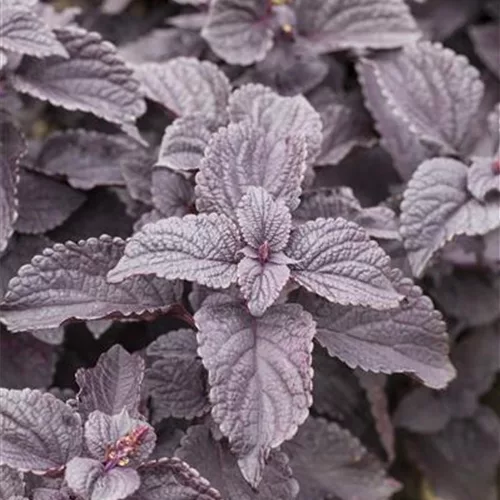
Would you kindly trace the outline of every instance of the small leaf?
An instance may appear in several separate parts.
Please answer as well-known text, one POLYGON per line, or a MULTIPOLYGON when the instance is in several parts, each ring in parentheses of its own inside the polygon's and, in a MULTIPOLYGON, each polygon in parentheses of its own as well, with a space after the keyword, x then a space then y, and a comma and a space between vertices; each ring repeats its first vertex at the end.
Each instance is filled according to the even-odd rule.
POLYGON ((59 42, 46 24, 36 14, 20 6, 11 6, 7 5, 2 7, 2 16, 0 24, 0 48, 20 54, 30 55, 39 58, 50 56, 59 56, 65 58, 69 57, 63 45, 59 42))
POLYGON ((81 192, 77 191, 63 183, 40 174, 22 169, 18 188, 19 206, 19 215, 14 227, 18 232, 28 234, 42 234, 59 226, 86 201, 86 196, 81 192))
POLYGON ((212 485, 217 488, 226 500, 284 500, 295 499, 298 491, 298 486, 288 465, 288 459, 284 453, 276 451, 272 451, 266 464, 262 479, 257 490, 253 489, 245 480, 240 472, 236 458, 229 449, 228 445, 222 441, 218 441, 213 438, 208 427, 201 425, 196 425, 190 427, 181 442, 181 447, 176 451, 178 456, 194 466, 209 479, 212 485))
POLYGON ((417 40, 421 35, 407 5, 403 0, 352 0, 346 3, 340 0, 297 0, 294 5, 297 15, 297 31, 308 39, 318 53, 325 53, 342 50, 367 48, 380 49, 396 48, 417 40))
POLYGON ((89 190, 97 186, 123 186, 125 182, 123 176, 123 171, 130 162, 143 160, 137 153, 141 146, 131 142, 129 138, 123 135, 114 135, 80 129, 53 133, 44 143, 37 157, 34 167, 39 172, 53 176, 63 176, 72 187, 79 189, 89 190))
POLYGON ((312 371, 310 367, 311 361, 312 339, 316 329, 312 317, 295 304, 276 305, 268 309, 262 318, 254 318, 241 306, 228 300, 222 301, 215 296, 205 300, 201 308, 195 315, 195 321, 199 329, 198 338, 198 351, 209 374, 210 398, 213 405, 212 415, 224 435, 228 437, 245 479, 255 488, 260 483, 269 452, 295 433, 298 425, 306 419, 311 401, 312 371))
POLYGON ((20 471, 31 471, 40 472, 62 467, 72 458, 78 455, 81 449, 82 435, 81 419, 70 407, 50 394, 45 394, 37 390, 26 389, 22 390, 7 390, 0 387, 0 428, 2 432, 2 446, 0 450, 0 465, 7 465, 20 471))
POLYGON ((444 391, 432 391, 427 388, 417 388, 406 396, 399 405, 394 417, 397 425, 419 433, 435 433, 445 428, 452 419, 459 418, 471 417, 479 407, 479 399, 481 395, 488 391, 493 384, 496 373, 500 371, 500 332, 496 331, 494 326, 487 329, 476 331, 457 344, 451 354, 451 359, 457 370, 458 375, 444 391))
POLYGON ((197 170, 212 136, 215 126, 205 116, 199 113, 195 113, 177 118, 174 122, 165 129, 165 133, 162 139, 158 156, 157 166, 167 167, 172 170, 181 171, 197 170))
POLYGON ((317 339, 328 351, 331 356, 336 356, 352 368, 358 367, 367 371, 386 373, 412 373, 430 387, 441 390, 455 377, 455 371, 448 358, 448 340, 441 314, 434 308, 430 299, 422 294, 421 289, 415 285, 398 270, 392 270, 391 280, 399 293, 405 296, 406 300, 396 310, 380 311, 363 307, 341 306, 310 295, 302 296, 300 302, 312 315, 317 324, 317 339))
POLYGON ((0 255, 6 248, 9 240, 14 231, 13 226, 18 216, 18 205, 17 192, 19 161, 22 156, 26 153, 26 147, 23 136, 17 128, 9 115, 5 111, 0 111, 0 148, 2 152, 0 156, 0 255))
POLYGON ((427 161, 420 165, 407 186, 401 206, 401 233, 414 276, 421 277, 434 253, 458 235, 484 235, 500 226, 498 215, 500 204, 499 200, 493 200, 489 203, 482 203, 472 198, 467 191, 467 182, 468 168, 462 163, 453 159, 442 158, 427 161))
POLYGON ((308 163, 312 164, 320 151, 322 140, 322 123, 319 115, 304 96, 284 97, 277 94, 270 89, 261 85, 249 84, 243 86, 232 93, 229 102, 229 113, 231 121, 237 123, 249 120, 256 127, 265 129, 267 135, 277 140, 283 140, 293 136, 305 136, 306 142, 308 163))
POLYGON ((92 238, 75 243, 56 244, 33 258, 31 264, 22 267, 15 278, 10 281, 8 291, 0 307, 0 317, 11 331, 54 328, 69 320, 87 320, 136 315, 140 316, 148 312, 165 311, 177 301, 179 285, 149 276, 137 276, 119 284, 108 284, 105 276, 118 263, 126 243, 122 240, 104 235, 100 239, 92 238))
POLYGON ((413 435, 408 441, 408 451, 411 457, 429 480, 436 494, 441 498, 449 498, 455 500, 474 500, 481 499, 494 500, 496 493, 496 478, 499 461, 500 437, 500 422, 497 415, 490 408, 482 407, 472 418, 454 420, 443 430, 436 434, 424 435, 413 435))
POLYGON ((77 395, 78 409, 83 415, 88 415, 95 410, 99 410, 109 415, 119 414, 123 409, 128 410, 132 416, 137 416, 140 400, 140 392, 144 374, 144 362, 139 354, 130 354, 119 345, 115 345, 101 355, 95 367, 86 369, 81 367, 75 374, 75 379, 80 389, 77 395))
POLYGON ((145 104, 139 93, 139 84, 132 76, 132 72, 117 55, 115 47, 109 43, 103 41, 100 35, 72 26, 53 30, 58 40, 64 47, 71 58, 67 59, 52 57, 41 60, 25 57, 12 79, 13 86, 18 91, 49 102, 56 106, 61 106, 70 110, 79 110, 92 113, 99 117, 114 123, 131 126, 135 120, 145 112, 145 104))
POLYGON ((77 457, 67 464, 65 478, 69 486, 75 493, 91 500, 121 500, 127 498, 139 488, 140 484, 140 479, 138 474, 134 469, 118 467, 105 472, 103 465, 98 461, 92 459, 77 457))
POLYGON ((500 158, 475 157, 472 164, 467 173, 467 187, 469 191, 478 201, 486 202, 489 200, 485 199, 490 195, 500 195, 500 158))
POLYGON ((292 232, 286 255, 298 262, 291 265, 291 278, 307 289, 341 305, 363 305, 381 309, 389 309, 397 306, 403 296, 395 291, 390 279, 389 258, 377 244, 369 239, 368 235, 358 225, 340 218, 335 219, 318 219, 301 225, 292 232))
POLYGON ((263 187, 276 199, 282 199, 291 210, 298 207, 301 185, 306 167, 306 146, 303 138, 299 136, 290 136, 282 139, 255 126, 248 121, 223 127, 214 135, 200 165, 200 170, 196 176, 196 205, 199 211, 223 213, 229 217, 234 217, 234 211, 249 186, 263 187))
POLYGON ((273 33, 270 16, 270 10, 266 2, 259 0, 219 0, 210 4, 208 20, 202 31, 202 35, 216 54, 230 64, 247 65, 263 60, 266 54, 273 44, 273 33))
POLYGON ((4 465, 0 466, 0 500, 9 500, 13 497, 18 496, 23 497, 25 490, 25 484, 21 473, 4 465))
POLYGON ((198 112, 210 120, 218 121, 223 119, 231 88, 229 81, 216 65, 208 61, 201 61, 195 58, 179 57, 163 63, 150 63, 140 64, 135 67, 136 74, 142 85, 142 89, 146 97, 160 104, 178 116, 183 116, 198 112))
POLYGON ((335 423, 310 417, 299 429, 297 434, 291 441, 284 444, 283 449, 289 456, 292 469, 300 484, 300 491, 297 500, 307 500, 319 498, 334 497, 343 500, 387 500, 402 487, 398 482, 390 478, 386 474, 382 464, 362 446, 360 442, 346 430, 341 428, 335 423))
POLYGON ((153 205, 162 217, 181 216, 186 215, 190 210, 194 202, 194 190, 192 184, 183 176, 164 168, 154 168, 152 176, 152 182, 151 191, 153 205))
POLYGON ((168 499, 191 500, 222 500, 220 493, 210 486, 209 482, 204 478, 194 469, 184 462, 176 458, 163 458, 157 461, 146 463, 138 469, 141 482, 139 489, 128 500, 164 500, 168 499))
POLYGON ((129 240, 125 249, 125 254, 108 276, 110 282, 118 283, 133 275, 154 274, 161 278, 195 281, 216 288, 225 288, 236 280, 236 254, 240 247, 238 229, 226 216, 214 214, 202 214, 200 215, 187 215, 183 218, 173 217, 149 224, 129 240))
POLYGON ((146 383, 147 393, 152 397, 153 407, 153 421, 158 423, 161 419, 170 417, 190 419, 205 414, 209 408, 206 385, 206 373, 197 354, 197 342, 193 331, 186 329, 180 329, 161 336, 147 347, 147 355, 152 358, 152 362, 146 373, 146 383))

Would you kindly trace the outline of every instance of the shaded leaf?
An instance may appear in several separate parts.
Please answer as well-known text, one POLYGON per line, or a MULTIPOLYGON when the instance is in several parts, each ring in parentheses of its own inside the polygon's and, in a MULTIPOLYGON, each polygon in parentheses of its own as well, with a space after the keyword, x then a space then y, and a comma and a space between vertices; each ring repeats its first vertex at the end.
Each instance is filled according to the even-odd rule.
POLYGON ((77 395, 78 409, 83 415, 88 415, 95 410, 99 410, 109 415, 119 414, 123 409, 128 410, 132 416, 137 416, 139 407, 141 386, 144 376, 144 362, 139 354, 130 354, 119 345, 115 345, 101 355, 95 367, 86 369, 81 367, 75 374, 75 379, 80 389, 77 395))
POLYGON ((42 234, 59 226, 86 201, 86 196, 81 192, 77 191, 63 183, 40 174, 23 169, 21 173, 18 187, 19 207, 19 215, 15 225, 16 230, 22 233, 33 234, 42 234))
POLYGON ((28 57, 24 58, 12 80, 13 87, 18 91, 49 102, 56 106, 61 106, 67 109, 86 111, 111 122, 130 126, 141 115, 145 112, 145 104, 139 93, 139 84, 133 77, 132 72, 117 55, 115 47, 111 44, 103 41, 100 35, 72 26, 54 30, 56 37, 70 55, 69 59, 52 57, 39 60, 28 57))
POLYGON ((233 451, 238 458, 238 464, 246 480, 255 487, 260 483, 266 459, 271 449, 276 447, 295 433, 298 425, 306 419, 311 402, 312 372, 310 367, 311 361, 312 340, 315 330, 311 316, 295 304, 276 305, 269 308, 262 318, 252 317, 244 307, 232 302, 230 298, 222 300, 215 296, 206 300, 194 317, 199 330, 198 337, 198 351, 209 374, 210 400, 213 405, 212 415, 224 435, 228 437, 233 451))
POLYGON ((160 213, 162 217, 181 216, 186 215, 190 210, 194 202, 194 190, 192 184, 181 175, 175 173, 163 168, 154 168, 152 178, 152 199, 155 209, 160 213))
POLYGON ((484 235, 500 226, 498 215, 500 204, 498 200, 483 204, 472 198, 467 191, 467 166, 456 160, 443 158, 429 160, 420 165, 407 186, 401 206, 401 233, 414 276, 421 276, 435 252, 458 235, 484 235))
POLYGON ((428 386, 437 389, 444 388, 455 375, 455 371, 448 358, 448 340, 441 314, 434 308, 430 299, 422 294, 421 289, 415 285, 398 270, 393 270, 391 278, 398 292, 405 296, 406 300, 396 309, 385 311, 378 311, 368 308, 337 305, 308 294, 301 297, 301 303, 312 315, 317 324, 316 338, 328 351, 331 356, 336 356, 352 368, 358 367, 366 371, 381 372, 386 374, 404 372, 413 374, 428 386))
POLYGON ((159 277, 169 279, 184 279, 197 282, 216 288, 224 288, 236 280, 236 253, 239 249, 239 236, 237 227, 225 215, 209 214, 187 215, 183 218, 173 217, 147 225, 128 241, 123 257, 107 276, 111 282, 119 282, 130 276, 145 274, 155 274, 159 277))
POLYGON ((206 385, 206 374, 200 359, 197 355, 197 346, 196 337, 193 331, 186 329, 180 329, 161 336, 147 347, 147 355, 153 359, 146 373, 146 388, 153 401, 153 421, 158 422, 164 418, 172 417, 190 419, 205 413, 209 408, 206 385))
POLYGON ((500 64, 498 58, 498 39, 500 35, 500 27, 499 22, 480 25, 471 26, 468 31, 477 53, 485 65, 500 79, 500 64))
POLYGON ((284 444, 283 449, 289 456, 292 469, 300 484, 299 500, 333 497, 343 500, 351 500, 355 498, 361 500, 388 500, 401 487, 398 482, 388 477, 381 463, 362 446, 359 440, 333 422, 329 423, 325 420, 310 417, 299 429, 297 434, 291 441, 284 444))
POLYGON ((81 446, 82 434, 81 419, 70 407, 50 394, 44 394, 37 390, 26 389, 22 390, 8 390, 0 387, 0 427, 2 431, 2 446, 0 452, 0 463, 22 471, 44 471, 64 466, 70 459, 79 454, 81 446))
POLYGON ((407 6, 403 0, 354 0, 346 3, 340 0, 297 0, 294 5, 297 13, 297 29, 299 33, 307 38, 317 52, 324 53, 341 50, 366 48, 381 49, 396 48, 414 41, 420 37, 420 33, 414 20, 407 6))
POLYGON ((200 170, 196 176, 196 205, 199 211, 216 212, 223 213, 230 217, 234 217, 234 211, 249 186, 257 186, 265 189, 276 199, 282 199, 291 210, 298 207, 301 185, 306 167, 306 147, 303 137, 291 136, 281 139, 274 134, 268 133, 247 121, 222 128, 213 136, 200 165, 200 170))
POLYGON ((0 500, 9 500, 13 497, 18 496, 23 497, 25 490, 25 484, 21 473, 4 465, 0 466, 0 500))
POLYGON ((108 284, 105 276, 118 263, 126 243, 122 240, 104 235, 98 239, 92 238, 75 243, 56 244, 33 258, 31 264, 22 267, 15 278, 10 281, 8 291, 0 307, 0 317, 12 331, 53 328, 71 320, 86 320, 136 315, 140 316, 146 312, 165 311, 177 300, 178 288, 177 284, 147 276, 138 276, 118 284, 108 284))
POLYGON ((363 305, 381 309, 395 308, 403 296, 395 291, 390 279, 389 258, 377 244, 369 239, 368 235, 356 224, 337 217, 337 219, 318 219, 301 225, 292 232, 286 254, 298 263, 290 265, 292 279, 307 289, 332 301, 344 305, 363 305))
POLYGON ((236 458, 230 451, 226 442, 214 440, 207 426, 198 425, 190 427, 177 452, 178 456, 194 466, 209 479, 212 485, 219 490, 226 500, 287 500, 296 498, 298 487, 297 483, 293 477, 288 463, 288 459, 284 453, 273 451, 270 455, 265 467, 262 480, 256 492, 244 479, 238 467, 236 458))

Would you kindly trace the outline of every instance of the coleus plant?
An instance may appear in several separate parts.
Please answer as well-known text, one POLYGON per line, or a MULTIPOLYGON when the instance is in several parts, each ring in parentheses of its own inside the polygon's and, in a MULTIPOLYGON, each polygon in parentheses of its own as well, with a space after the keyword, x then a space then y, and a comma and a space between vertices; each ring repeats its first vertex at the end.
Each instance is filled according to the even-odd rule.
POLYGON ((489 41, 498 22, 485 8, 486 25, 462 2, 460 14, 436 29, 447 0, 415 4, 401 0, 306 1, 178 1, 191 7, 155 7, 144 16, 159 16, 155 25, 134 29, 145 34, 131 44, 121 28, 110 34, 108 21, 132 19, 130 2, 103 2, 103 16, 92 6, 58 12, 45 2, 3 0, 0 24, 2 161, 0 167, 0 355, 1 499, 291 499, 386 500, 403 486, 386 473, 391 462, 401 460, 393 423, 408 455, 439 495, 454 500, 491 499, 500 452, 498 417, 483 403, 500 367, 498 336, 499 259, 495 248, 500 240, 499 109, 488 83, 498 71, 489 41), (460 54, 422 37, 444 40, 455 29, 470 37, 482 75, 460 54), (30 111, 31 97, 51 104, 30 111), (131 342, 140 355, 111 344, 131 342), (38 134, 40 120, 50 128, 50 135, 38 134), (167 11, 168 29, 157 25, 167 11), (413 380, 389 376, 408 373, 413 380))

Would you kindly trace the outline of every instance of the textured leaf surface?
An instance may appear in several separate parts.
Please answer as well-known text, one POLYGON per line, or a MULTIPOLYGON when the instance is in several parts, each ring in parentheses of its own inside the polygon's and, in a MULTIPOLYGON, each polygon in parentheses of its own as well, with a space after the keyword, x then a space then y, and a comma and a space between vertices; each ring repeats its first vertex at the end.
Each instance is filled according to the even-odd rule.
POLYGON ((0 500, 9 500, 13 497, 18 496, 23 497, 25 490, 25 484, 22 476, 19 472, 4 465, 0 466, 0 500))
POLYGON ((216 54, 230 64, 249 65, 257 61, 263 60, 266 54, 273 44, 273 32, 269 17, 268 7, 265 2, 258 0, 220 0, 210 4, 208 21, 203 30, 202 35, 216 54))
POLYGON ((162 217, 181 216, 186 215, 190 210, 194 202, 194 190, 191 183, 181 175, 175 173, 163 168, 154 168, 152 178, 152 201, 155 208, 162 217))
POLYGON ((119 413, 125 408, 135 417, 138 413, 141 385, 144 375, 144 362, 139 354, 130 354, 119 345, 115 345, 101 355, 95 367, 87 369, 81 368, 76 372, 75 379, 80 389, 77 395, 78 407, 83 414, 87 415, 96 410, 112 415, 119 413))
POLYGON ((239 249, 239 236, 237 227, 225 216, 214 214, 203 214, 199 215, 188 215, 182 218, 172 217, 147 225, 127 242, 124 256, 108 276, 112 282, 121 281, 130 276, 140 274, 155 274, 159 277, 170 279, 184 279, 197 282, 216 288, 224 288, 236 280, 236 253, 239 249))
POLYGON ((87 320, 119 316, 141 315, 147 311, 167 310, 177 299, 178 286, 172 283, 146 276, 135 277, 118 284, 109 284, 106 280, 107 273, 116 265, 122 254, 126 243, 122 240, 103 235, 100 239, 93 238, 75 243, 57 244, 34 257, 31 264, 22 267, 15 278, 11 280, 8 291, 0 308, 0 317, 12 331, 20 331, 30 329, 54 328, 69 320, 76 319, 87 320))
POLYGON ((18 186, 19 208, 19 215, 15 225, 16 230, 22 233, 33 234, 42 234, 59 226, 86 201, 86 196, 81 192, 77 191, 63 183, 45 176, 22 169, 18 186))
POLYGON ((387 309, 397 306, 402 296, 395 291, 389 277, 389 258, 375 242, 369 240, 368 235, 356 224, 340 218, 336 219, 319 219, 303 224, 293 231, 286 252, 288 256, 298 262, 290 266, 292 279, 309 290, 339 304, 365 305, 379 309, 387 309))
POLYGON ((17 8, 7 5, 2 7, 2 17, 0 25, 0 47, 6 50, 37 57, 58 56, 67 57, 67 53, 63 46, 58 41, 50 29, 35 13, 23 8, 17 8))
POLYGON ((234 217, 234 211, 248 186, 258 186, 264 188, 276 199, 282 199, 292 211, 299 204, 300 188, 306 167, 306 147, 303 137, 293 136, 282 139, 248 122, 231 124, 226 128, 219 129, 205 152, 205 156, 200 165, 200 170, 196 177, 196 203, 198 210, 223 213, 230 217, 234 217))
POLYGON ((442 430, 454 418, 460 418, 471 417, 479 406, 479 397, 492 386, 496 374, 500 369, 500 333, 492 327, 488 329, 478 330, 458 343, 452 352, 451 359, 457 370, 457 376, 444 391, 432 391, 426 388, 418 388, 405 397, 400 404, 394 417, 397 425, 418 433, 433 433, 442 430))
POLYGON ((26 153, 24 139, 20 132, 5 111, 0 112, 0 148, 2 152, 0 159, 0 254, 4 251, 13 232, 13 225, 17 218, 18 214, 17 210, 18 206, 17 195, 18 171, 18 165, 19 159, 26 153))
POLYGON ((325 420, 310 417, 299 429, 297 434, 291 441, 284 444, 283 449, 289 456, 292 469, 300 484, 299 500, 333 497, 342 500, 388 500, 400 487, 399 483, 387 476, 382 464, 362 446, 360 442, 346 430, 333 423, 329 423, 325 420))
POLYGON ((213 63, 192 58, 179 57, 163 63, 147 63, 136 66, 136 74, 141 82, 143 91, 146 97, 157 102, 177 115, 182 116, 194 113, 199 113, 209 119, 221 120, 224 115, 230 91, 230 83, 226 76, 213 63))
POLYGON ((353 0, 348 2, 340 0, 298 0, 295 4, 297 15, 297 29, 300 34, 307 37, 317 52, 324 53, 340 50, 366 48, 383 49, 399 47, 420 38, 420 34, 407 6, 403 0, 353 0))
POLYGON ((173 417, 191 419, 206 412, 209 408, 206 386, 206 374, 200 359, 197 355, 197 346, 196 337, 193 331, 186 329, 180 329, 161 336, 147 347, 147 355, 153 359, 151 365, 146 372, 146 388, 153 401, 153 420, 157 422, 164 418, 173 417))
POLYGON ((434 434, 413 436, 408 444, 410 454, 429 480, 436 494, 442 498, 449 498, 455 500, 494 500, 496 496, 495 478, 500 457, 500 423, 498 417, 491 409, 483 407, 471 419, 460 419, 454 420, 441 432, 434 434))
POLYGON ((197 170, 203 157, 204 152, 210 141, 212 134, 213 125, 201 113, 195 113, 177 118, 173 123, 166 128, 159 151, 157 165, 169 168, 173 170, 182 171, 197 170))
POLYGON ((105 472, 102 464, 96 460, 86 458, 76 457, 66 466, 65 477, 67 482, 71 489, 78 494, 91 500, 119 500, 127 498, 139 488, 140 482, 140 478, 138 474, 134 469, 117 467, 105 472))
POLYGON ((130 498, 130 500, 164 500, 168 498, 183 500, 222 500, 220 493, 210 486, 209 482, 194 469, 184 462, 176 458, 163 458, 157 461, 145 464, 138 469, 141 481, 140 487, 130 498))
POLYGON ((322 139, 322 124, 320 116, 304 96, 284 97, 277 94, 270 89, 262 85, 248 84, 233 92, 229 100, 229 113, 231 121, 238 123, 242 121, 249 120, 256 126, 263 128, 269 136, 273 137, 277 140, 293 136, 303 135, 306 139, 308 163, 312 164, 320 151, 322 139))
POLYGON ((472 130, 483 94, 484 87, 479 77, 479 72, 463 57, 440 45, 426 42, 406 46, 402 51, 379 54, 370 62, 376 66, 375 74, 387 105, 392 109, 392 113, 405 124, 407 129, 421 141, 437 148, 443 153, 467 152, 471 145, 472 130))
POLYGON ((209 429, 204 426, 198 425, 190 427, 177 452, 178 456, 198 469, 223 496, 227 500, 287 500, 296 498, 298 486, 288 465, 288 459, 284 453, 273 451, 270 455, 265 467, 263 477, 256 492, 246 481, 238 468, 236 457, 231 453, 228 446, 221 441, 217 441, 212 437, 209 429))
POLYGON ((139 93, 139 83, 132 77, 132 72, 117 55, 115 47, 108 42, 104 42, 98 33, 92 33, 76 27, 67 27, 54 30, 58 40, 66 49, 71 58, 67 59, 52 57, 41 60, 26 57, 12 80, 15 89, 69 110, 79 110, 89 112, 111 122, 130 126, 136 118, 145 112, 145 104, 139 93))
POLYGON ((414 374, 428 386, 437 389, 444 388, 455 375, 455 371, 448 358, 448 338, 445 331, 445 325, 439 312, 433 308, 431 300, 422 294, 421 289, 415 285, 398 270, 392 270, 392 281, 400 293, 406 297, 406 301, 397 310, 381 311, 360 307, 342 306, 308 295, 300 302, 310 311, 317 324, 317 339, 329 352, 331 356, 336 356, 352 368, 360 367, 362 370, 385 373, 406 372, 414 374))
POLYGON ((411 266, 415 276, 421 276, 434 253, 458 235, 483 235, 497 228, 500 224, 498 213, 500 205, 497 199, 485 205, 472 198, 467 191, 467 166, 456 160, 443 158, 425 161, 418 169, 407 186, 401 206, 401 233, 411 266))
POLYGON ((477 157, 473 159, 473 163, 467 173, 467 187, 469 191, 477 200, 485 202, 488 195, 500 194, 500 159, 498 158, 477 157))
POLYGON ((35 169, 48 175, 64 177, 70 185, 78 189, 88 190, 98 186, 121 186, 125 184, 122 173, 129 161, 141 161, 135 153, 139 146, 131 143, 130 139, 122 135, 113 135, 80 129, 55 133, 46 140, 36 159, 35 169))
POLYGON ((306 419, 311 401, 312 376, 311 363, 312 340, 315 330, 311 316, 294 304, 272 306, 262 318, 253 318, 243 306, 227 301, 207 299, 200 310, 195 314, 195 321, 199 329, 198 338, 198 351, 209 374, 210 400, 213 404, 212 416, 219 425, 223 434, 228 437, 245 479, 255 487, 261 481, 265 460, 271 450, 295 434, 298 425, 306 419))
POLYGON ((11 389, 36 388, 45 389, 51 385, 53 376, 55 371, 56 353, 52 346, 50 346, 27 333, 22 333, 12 334, 6 331, 0 325, 0 386, 11 389))
POLYGON ((72 458, 80 452, 82 437, 81 419, 70 407, 50 394, 44 394, 37 390, 7 390, 0 387, 0 427, 2 435, 2 446, 0 452, 0 463, 22 471, 44 471, 63 466, 72 458))

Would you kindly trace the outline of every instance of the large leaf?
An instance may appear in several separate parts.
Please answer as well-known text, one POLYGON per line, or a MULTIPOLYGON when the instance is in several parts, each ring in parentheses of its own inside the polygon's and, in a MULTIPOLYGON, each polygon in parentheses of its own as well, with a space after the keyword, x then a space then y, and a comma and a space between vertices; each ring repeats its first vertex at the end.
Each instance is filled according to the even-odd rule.
POLYGON ((222 500, 221 494, 209 485, 207 480, 203 477, 194 469, 184 462, 176 458, 163 458, 157 461, 146 463, 138 469, 141 482, 139 489, 128 500, 163 500, 167 499, 192 500, 222 500))
POLYGON ((69 54, 69 59, 51 57, 40 60, 28 57, 23 58, 21 65, 12 77, 12 83, 16 90, 70 110, 79 110, 89 112, 108 121, 130 127, 137 118, 145 112, 145 104, 139 93, 139 84, 133 77, 132 72, 119 57, 113 45, 103 41, 100 35, 72 26, 53 30, 57 38, 69 54))
POLYGON ((201 61, 195 58, 179 57, 163 63, 147 63, 136 66, 136 74, 141 82, 143 91, 146 97, 161 104, 178 116, 182 116, 194 113, 200 113, 207 118, 216 121, 223 121, 224 115, 230 92, 230 83, 226 76, 220 71, 216 65, 208 61, 201 61))
POLYGON ((0 319, 13 331, 36 329, 54 328, 69 320, 86 320, 136 315, 168 309, 177 299, 178 288, 176 284, 148 276, 138 276, 117 284, 108 284, 105 276, 118 262, 126 245, 123 240, 104 235, 98 239, 93 238, 75 243, 57 244, 34 257, 31 264, 22 267, 15 278, 10 281, 8 291, 0 307, 0 319))
POLYGON ((17 232, 29 234, 42 234, 59 226, 86 201, 85 194, 74 189, 61 182, 39 174, 22 169, 18 188, 19 206, 19 215, 15 225, 17 232))
POLYGON ((46 24, 35 13, 23 8, 6 5, 2 5, 2 15, 0 23, 0 48, 22 54, 30 55, 36 57, 59 56, 64 58, 68 56, 67 52, 46 24))
POLYGON ((427 42, 421 42, 404 47, 401 51, 381 53, 370 59, 368 64, 374 66, 375 82, 384 97, 385 105, 395 119, 420 141, 435 148, 443 154, 468 153, 472 144, 477 125, 475 121, 483 95, 484 86, 480 79, 478 71, 468 63, 467 59, 440 45, 427 42))
POLYGON ((223 434, 228 437, 244 477, 255 488, 261 480, 266 459, 271 449, 276 447, 295 433, 298 425, 306 419, 311 401, 312 376, 311 363, 312 339, 315 332, 314 322, 309 314, 295 304, 271 306, 262 318, 252 317, 246 309, 229 298, 223 300, 215 296, 205 300, 201 308, 195 315, 195 321, 199 329, 198 337, 199 351, 209 375, 210 399, 213 405, 212 416, 219 425, 223 434))
POLYGON ((202 35, 216 54, 230 64, 248 65, 264 59, 266 54, 273 44, 273 31, 271 22, 269 5, 265 1, 259 0, 219 0, 210 4, 208 21, 202 31, 202 35))
POLYGON ((231 121, 238 123, 242 121, 250 120, 256 127, 263 128, 270 137, 274 137, 276 141, 285 139, 291 136, 303 135, 306 140, 308 164, 312 164, 320 151, 322 139, 322 124, 320 116, 304 96, 284 97, 277 94, 269 88, 262 85, 250 84, 243 86, 232 93, 229 102, 229 113, 231 121))
POLYGON ((399 483, 387 476, 383 467, 376 457, 370 454, 355 437, 335 423, 310 417, 299 429, 297 434, 291 441, 284 444, 283 449, 289 456, 292 469, 299 482, 300 488, 298 500, 305 500, 334 497, 343 500, 388 500, 401 487, 399 483))
POLYGON ((363 229, 356 224, 340 218, 334 219, 320 219, 302 224, 292 232, 286 254, 298 263, 291 265, 291 277, 299 284, 331 301, 344 305, 363 305, 381 309, 395 308, 403 297, 395 291, 390 279, 389 258, 375 242, 371 241, 363 229))
POLYGON ((7 390, 0 387, 0 426, 2 437, 2 446, 0 450, 0 464, 4 464, 21 471, 46 471, 64 466, 70 459, 78 455, 81 449, 82 435, 81 419, 70 407, 50 394, 45 394, 37 390, 26 389, 22 390, 7 390))
POLYGON ((494 199, 488 203, 482 203, 473 198, 467 191, 467 180, 468 170, 465 164, 453 159, 442 158, 429 160, 420 165, 406 188, 401 206, 401 233, 414 275, 418 277, 422 275, 435 252, 458 235, 472 236, 485 234, 500 226, 498 214, 500 207, 500 200, 494 199))
POLYGON ((455 500, 495 500, 497 496, 496 477, 500 456, 500 422, 497 415, 490 408, 482 407, 472 418, 452 420, 445 429, 435 434, 425 435, 415 435, 410 438, 408 444, 410 454, 431 484, 433 489, 438 497, 455 500))
POLYGON ((448 340, 441 314, 434 308, 430 299, 422 294, 421 289, 415 285, 398 270, 392 270, 392 281, 399 293, 405 296, 405 301, 398 309, 382 311, 361 307, 344 306, 333 304, 309 294, 302 297, 301 303, 310 311, 317 324, 317 339, 328 350, 330 355, 338 357, 353 369, 357 367, 369 371, 387 373, 407 372, 413 374, 431 388, 443 389, 455 375, 455 371, 448 358, 448 340))
POLYGON ((132 416, 138 415, 141 385, 144 375, 144 362, 139 354, 130 354, 119 345, 115 345, 101 355, 95 367, 87 369, 81 368, 75 373, 75 379, 80 389, 77 395, 78 409, 82 414, 87 415, 96 410, 112 415, 119 413, 124 409, 128 410, 132 416))
POLYGON ((253 489, 245 480, 240 472, 236 458, 229 449, 226 442, 214 440, 208 427, 200 425, 189 427, 187 434, 181 441, 181 446, 175 454, 198 469, 223 496, 225 500, 286 500, 295 499, 298 491, 298 486, 288 465, 288 459, 284 453, 273 451, 270 455, 265 467, 262 480, 259 485, 258 490, 253 489))
POLYGON ((152 358, 152 362, 146 373, 145 383, 148 394, 152 397, 153 411, 153 418, 156 423, 164 418, 173 417, 191 419, 206 412, 209 408, 206 385, 206 374, 200 359, 197 355, 197 342, 193 331, 186 329, 180 329, 161 336, 147 347, 147 356, 152 358))
POLYGON ((54 133, 46 140, 37 156, 34 168, 39 171, 48 175, 64 177, 70 185, 78 189, 88 190, 98 186, 123 186, 125 182, 123 176, 123 169, 127 168, 128 162, 141 161, 141 157, 135 153, 140 149, 139 145, 131 143, 130 139, 122 135, 114 135, 80 129, 54 133))
POLYGON ((187 215, 183 218, 173 217, 148 224, 128 241, 123 258, 108 275, 111 282, 119 282, 130 276, 155 273, 158 277, 170 279, 184 279, 197 282, 216 288, 225 288, 236 280, 236 254, 240 247, 238 229, 226 216, 214 214, 202 214, 200 215, 187 215))
POLYGON ((317 52, 324 53, 341 50, 366 48, 383 49, 399 47, 414 41, 420 37, 417 26, 410 13, 409 9, 403 0, 351 0, 347 2, 340 0, 297 0, 295 4, 297 15, 297 29, 301 36, 306 36, 317 52))
POLYGON ((213 136, 200 165, 200 170, 196 176, 196 203, 198 210, 202 211, 223 213, 230 217, 234 217, 234 212, 241 198, 249 186, 256 186, 264 188, 276 199, 282 199, 291 210, 298 206, 302 182, 306 167, 306 145, 304 139, 298 135, 280 138, 276 135, 247 121, 236 124, 231 124, 226 128, 222 128, 213 136))
POLYGON ((394 418, 398 426, 403 427, 415 432, 426 433, 432 433, 440 431, 454 418, 460 418, 471 417, 479 406, 479 397, 492 386, 496 374, 500 369, 500 332, 493 326, 488 329, 476 331, 470 336, 459 342, 452 352, 451 359, 457 370, 457 376, 444 391, 432 391, 427 388, 418 388, 406 396, 399 405, 394 418))
POLYGON ((6 112, 0 111, 0 148, 2 152, 0 159, 0 254, 4 251, 14 230, 13 226, 18 216, 17 184, 18 182, 18 163, 20 159, 26 152, 26 148, 23 137, 14 124, 12 120, 6 112))

